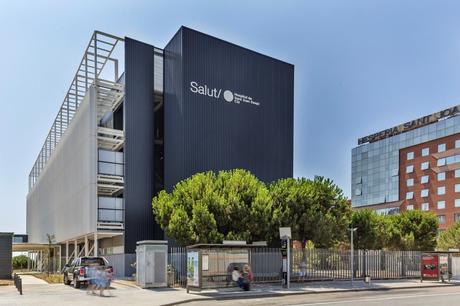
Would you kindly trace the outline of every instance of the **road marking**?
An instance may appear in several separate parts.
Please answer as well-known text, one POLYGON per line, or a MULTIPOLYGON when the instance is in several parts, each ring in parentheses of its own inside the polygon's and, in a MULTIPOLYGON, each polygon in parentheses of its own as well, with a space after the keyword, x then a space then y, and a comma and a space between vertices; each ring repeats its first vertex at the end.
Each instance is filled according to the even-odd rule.
POLYGON ((446 293, 440 294, 442 293, 438 294, 412 295, 401 296, 382 298, 365 298, 350 300, 335 301, 323 302, 304 303, 300 304, 290 304, 290 306, 302 306, 321 305, 342 304, 346 303, 363 302, 369 302, 376 301, 389 300, 406 299, 417 298, 426 297, 447 296, 456 295, 460 295, 460 293, 446 293))

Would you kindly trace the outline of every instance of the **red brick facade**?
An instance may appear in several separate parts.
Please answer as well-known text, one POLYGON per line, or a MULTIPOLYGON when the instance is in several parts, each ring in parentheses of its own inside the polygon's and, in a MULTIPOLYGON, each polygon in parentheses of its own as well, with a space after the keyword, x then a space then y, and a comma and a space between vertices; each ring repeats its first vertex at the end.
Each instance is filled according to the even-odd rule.
POLYGON ((450 136, 441 138, 409 147, 400 150, 399 155, 399 199, 404 201, 400 207, 402 211, 409 209, 412 204, 414 209, 422 210, 422 203, 428 203, 428 210, 445 219, 444 223, 440 222, 440 229, 444 229, 455 223, 455 214, 458 214, 460 221, 460 192, 455 192, 455 185, 460 183, 460 177, 455 177, 455 169, 460 169, 460 163, 452 163, 448 165, 439 165, 437 160, 460 154, 460 148, 455 148, 455 144, 456 140, 460 140, 460 134, 456 134, 450 136), (445 144, 445 151, 438 153, 438 145, 445 144), (422 150, 427 147, 430 153, 426 156, 422 156, 422 150), (428 169, 422 171, 422 163, 429 162, 428 169), (438 173, 445 173, 445 180, 438 179, 438 173), (421 181, 423 176, 428 176, 428 183, 422 183, 421 181), (438 192, 438 187, 445 187, 445 193, 441 195, 442 191, 438 192), (407 186, 408 179, 413 179, 413 186, 407 186), (413 199, 408 199, 407 192, 413 192, 413 199), (428 190, 428 196, 422 196, 422 190, 428 190), (413 172, 408 172, 407 166, 413 166, 413 172), (408 160, 408 153, 410 154, 413 153, 413 158, 408 160), (457 205, 459 207, 455 207, 455 199, 459 199, 457 205), (441 201, 445 201, 445 206, 443 209, 441 201), (438 201, 440 206, 438 209, 438 201))

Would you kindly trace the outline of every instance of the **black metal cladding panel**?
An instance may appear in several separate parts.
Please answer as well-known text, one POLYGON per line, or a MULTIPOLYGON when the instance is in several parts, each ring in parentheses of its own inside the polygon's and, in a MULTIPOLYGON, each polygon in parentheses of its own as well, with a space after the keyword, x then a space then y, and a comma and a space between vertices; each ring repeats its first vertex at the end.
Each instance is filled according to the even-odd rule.
POLYGON ((11 278, 12 270, 12 240, 13 234, 11 233, 0 233, 0 279, 9 279, 11 278))
POLYGON ((293 165, 293 88, 294 66, 187 28, 183 27, 166 49, 165 64, 165 74, 182 72, 182 80, 166 77, 165 85, 165 186, 168 191, 180 180, 201 171, 241 168, 248 169, 262 180, 267 182, 286 177, 292 177, 293 165), (259 106, 243 103, 226 102, 222 95, 225 90, 253 97, 253 101, 260 102, 259 106), (201 85, 222 90, 219 99, 191 92, 189 84, 193 81, 201 85))
POLYGON ((153 92, 154 47, 126 37, 125 42, 125 87, 124 120, 125 142, 124 150, 125 162, 125 186, 124 190, 125 208, 125 253, 134 253, 137 241, 162 238, 163 234, 154 221, 151 203, 154 193, 154 178, 153 174, 154 150, 154 97, 153 92))

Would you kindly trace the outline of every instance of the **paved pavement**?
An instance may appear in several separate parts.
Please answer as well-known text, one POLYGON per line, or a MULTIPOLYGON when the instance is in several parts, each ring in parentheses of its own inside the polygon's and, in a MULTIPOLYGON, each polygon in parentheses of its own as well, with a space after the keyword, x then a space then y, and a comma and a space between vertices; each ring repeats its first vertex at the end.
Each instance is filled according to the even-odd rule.
POLYGON ((21 275, 21 278, 23 286, 26 285, 47 285, 47 282, 32 275, 21 275))
POLYGON ((437 288, 419 288, 399 290, 377 291, 340 292, 323 294, 307 294, 291 295, 280 297, 272 297, 247 299, 239 299, 212 301, 199 301, 188 303, 187 306, 203 306, 210 305, 229 306, 240 305, 238 306, 252 305, 256 306, 261 305, 268 305, 311 306, 322 306, 326 305, 337 306, 418 306, 420 305, 431 306, 459 305, 460 292, 459 287, 448 286, 437 288))
MULTIPOLYGON (((0 305, 95 305, 172 305, 191 302, 195 305, 207 304, 227 304, 241 298, 242 304, 249 300, 251 305, 260 299, 260 305, 273 299, 293 299, 291 295, 301 296, 308 300, 310 296, 319 296, 326 297, 340 293, 344 294, 350 290, 385 290, 399 288, 414 288, 408 290, 430 290, 452 288, 460 292, 460 287, 450 285, 446 286, 440 283, 419 282, 418 280, 374 282, 369 286, 357 281, 352 289, 350 283, 345 281, 337 282, 327 282, 296 284, 289 290, 273 285, 259 285, 253 286, 253 290, 245 292, 235 288, 215 290, 208 290, 197 293, 188 294, 184 289, 175 289, 169 288, 144 290, 130 284, 121 282, 113 282, 113 289, 106 293, 106 298, 88 294, 85 289, 77 289, 61 284, 49 284, 33 280, 33 276, 23 275, 23 293, 21 297, 14 286, 0 286, 0 305), (310 293, 327 293, 328 294, 307 294, 310 293), (441 288, 429 288, 435 286, 441 288)), ((382 291, 374 291, 374 294, 381 294, 382 291)), ((354 292, 354 294, 365 294, 362 292, 354 292)), ((401 292, 406 290, 397 290, 401 292)))

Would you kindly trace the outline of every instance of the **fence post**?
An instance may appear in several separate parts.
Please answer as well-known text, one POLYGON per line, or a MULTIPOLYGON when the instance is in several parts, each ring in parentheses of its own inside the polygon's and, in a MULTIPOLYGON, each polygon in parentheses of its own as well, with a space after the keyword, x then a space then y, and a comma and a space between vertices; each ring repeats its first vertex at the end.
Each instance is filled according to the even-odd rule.
POLYGON ((365 278, 367 274, 367 256, 368 252, 366 249, 362 251, 362 277, 365 278))
POLYGON ((405 258, 405 251, 401 251, 401 276, 404 277, 406 276, 406 268, 405 261, 406 263, 405 258))

